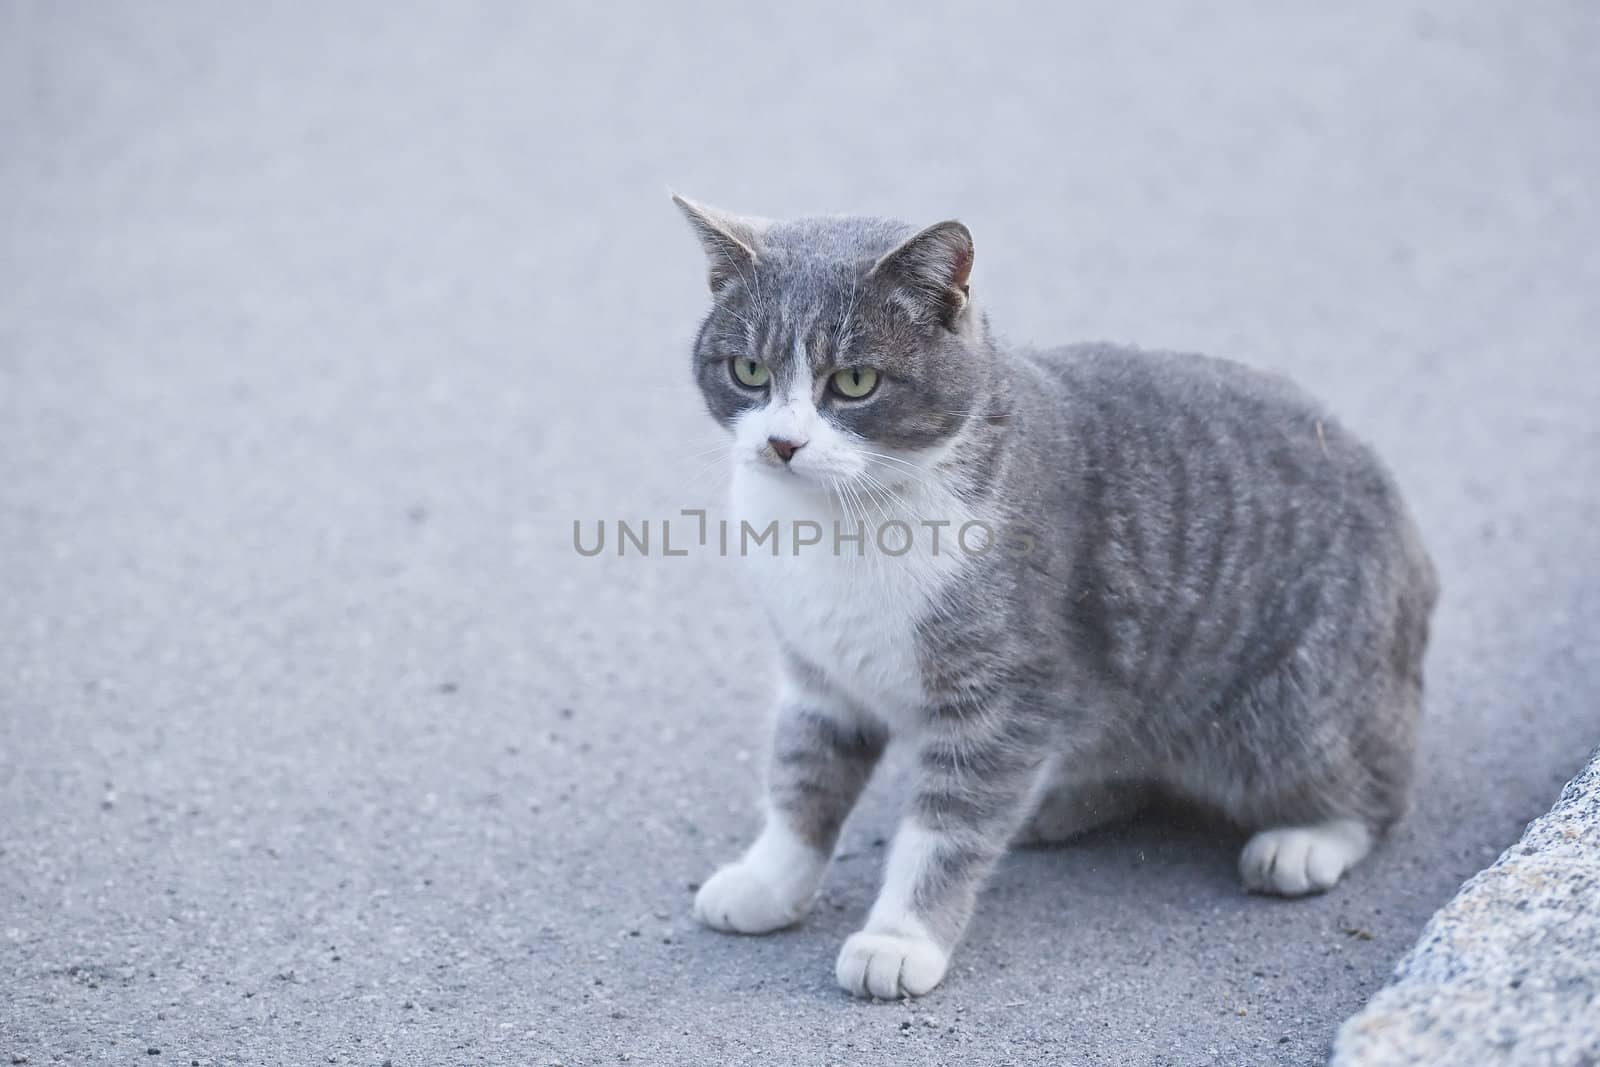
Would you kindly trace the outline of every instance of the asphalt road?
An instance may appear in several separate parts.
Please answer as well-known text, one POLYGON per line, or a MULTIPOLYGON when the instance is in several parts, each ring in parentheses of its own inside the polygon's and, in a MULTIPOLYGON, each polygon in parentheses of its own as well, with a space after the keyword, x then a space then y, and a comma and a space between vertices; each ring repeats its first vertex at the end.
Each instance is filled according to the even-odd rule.
POLYGON ((0 1063, 427 1064, 1313 1063, 1438 906, 1548 806, 1600 735, 1600 458, 1600 64, 1600 9, 1585 0, 1484 3, 1042 5, 1027 15, 966 6, 641 5, 629 12, 569 5, 74 5, 3 0, 0 20, 0 1063), (689 890, 751 833, 771 654, 724 560, 577 556, 571 521, 657 517, 718 498, 698 455, 717 441, 687 378, 687 346, 704 302, 701 254, 666 198, 668 189, 767 216, 851 211, 966 220, 978 237, 974 289, 1006 337, 1038 345, 1098 338, 1214 352, 1290 373, 1325 398, 1393 461, 1444 576, 1418 805, 1387 846, 1330 896, 1297 904, 1243 896, 1235 881, 1233 834, 1164 818, 1003 865, 944 988, 918 1004, 866 1006, 834 988, 832 959, 869 904, 894 810, 894 772, 873 786, 811 922, 779 937, 738 941, 692 925, 689 890))

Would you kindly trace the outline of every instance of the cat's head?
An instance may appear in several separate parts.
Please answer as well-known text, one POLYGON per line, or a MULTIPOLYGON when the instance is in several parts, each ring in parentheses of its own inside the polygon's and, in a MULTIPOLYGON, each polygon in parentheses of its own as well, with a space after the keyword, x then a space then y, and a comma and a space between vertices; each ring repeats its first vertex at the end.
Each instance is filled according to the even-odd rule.
POLYGON ((972 238, 964 224, 948 220, 919 231, 898 221, 868 218, 825 218, 780 222, 732 216, 674 196, 707 253, 713 305, 694 344, 694 371, 709 411, 732 435, 734 461, 825 487, 873 480, 891 486, 919 479, 959 436, 980 400, 991 394, 994 363, 985 325, 971 298, 972 238))

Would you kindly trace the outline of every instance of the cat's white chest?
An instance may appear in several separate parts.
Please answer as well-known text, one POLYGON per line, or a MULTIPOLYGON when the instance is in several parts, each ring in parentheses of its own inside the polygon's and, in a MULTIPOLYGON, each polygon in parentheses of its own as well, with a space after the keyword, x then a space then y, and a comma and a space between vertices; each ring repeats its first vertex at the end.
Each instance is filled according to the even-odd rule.
MULTIPOLYGON (((735 474, 732 498, 733 523, 747 522, 758 531, 774 520, 779 522, 778 554, 767 545, 742 547, 738 560, 757 599, 786 647, 825 673, 836 688, 891 727, 915 715, 926 702, 916 634, 932 603, 962 564, 956 551, 933 552, 927 529, 916 529, 917 517, 868 511, 864 555, 859 555, 856 544, 840 536, 856 533, 861 515, 847 515, 834 500, 797 481, 792 488, 781 479, 756 471, 735 474), (873 527, 899 517, 911 531, 910 551, 894 556, 881 550, 873 527), (809 522, 822 529, 820 544, 795 546, 797 529, 803 540, 816 535, 809 522)), ((884 534, 891 551, 907 543, 897 527, 884 534)))

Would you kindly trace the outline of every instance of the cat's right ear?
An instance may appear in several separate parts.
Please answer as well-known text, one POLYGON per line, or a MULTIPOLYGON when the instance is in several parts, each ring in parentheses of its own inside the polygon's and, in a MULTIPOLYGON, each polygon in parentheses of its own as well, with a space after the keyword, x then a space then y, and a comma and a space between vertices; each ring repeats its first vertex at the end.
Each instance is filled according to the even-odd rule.
POLYGON ((932 225, 917 233, 884 255, 868 273, 868 278, 882 278, 891 286, 891 296, 917 321, 937 320, 953 330, 970 300, 969 282, 974 256, 972 235, 965 225, 954 219, 932 225))
POLYGON ((731 281, 749 275, 755 266, 759 237, 764 225, 761 221, 740 218, 719 212, 674 193, 671 198, 688 220, 708 256, 710 289, 714 295, 731 281))

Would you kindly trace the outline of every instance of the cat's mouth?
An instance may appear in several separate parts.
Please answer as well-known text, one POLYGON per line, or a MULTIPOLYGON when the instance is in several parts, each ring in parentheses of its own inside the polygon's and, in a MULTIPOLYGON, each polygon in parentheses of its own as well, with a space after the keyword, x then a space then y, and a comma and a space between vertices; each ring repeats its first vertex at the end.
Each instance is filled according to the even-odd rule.
POLYGON ((813 472, 807 467, 797 466, 793 460, 786 462, 767 452, 758 454, 754 465, 778 478, 787 481, 797 479, 808 481, 814 480, 813 472))
POLYGON ((810 457, 796 456, 785 462, 768 449, 758 452, 750 464, 783 485, 824 491, 841 483, 847 483, 853 480, 853 472, 833 469, 833 465, 810 457))

